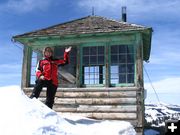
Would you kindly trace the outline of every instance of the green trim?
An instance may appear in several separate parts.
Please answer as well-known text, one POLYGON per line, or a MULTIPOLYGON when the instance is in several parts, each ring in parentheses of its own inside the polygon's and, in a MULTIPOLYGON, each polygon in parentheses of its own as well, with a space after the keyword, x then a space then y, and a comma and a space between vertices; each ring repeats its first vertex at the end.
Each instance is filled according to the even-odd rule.
POLYGON ((102 35, 96 34, 92 34, 89 36, 77 36, 77 35, 73 37, 69 37, 65 36, 61 37, 61 36, 41 37, 36 37, 24 38, 20 38, 16 41, 18 41, 26 45, 28 44, 29 45, 36 48, 47 46, 65 46, 70 44, 73 45, 87 43, 97 43, 114 42, 119 41, 124 43, 128 43, 136 40, 134 34, 126 34, 122 33, 120 34, 116 34, 112 33, 114 34, 100 34, 102 35))
POLYGON ((104 87, 106 85, 102 84, 91 84, 93 85, 89 84, 83 84, 82 87, 104 87))
POLYGON ((82 64, 83 57, 82 56, 82 47, 81 45, 79 49, 80 51, 80 71, 79 69, 80 73, 79 72, 80 77, 78 78, 80 78, 79 83, 81 87, 82 85, 82 70, 83 72, 82 67, 83 67, 82 64))
MULTIPOLYGON (((105 84, 95 84, 89 85, 91 84, 86 85, 88 84, 83 84, 82 78, 83 72, 83 47, 87 47, 100 46, 104 46, 104 56, 106 56, 105 52, 105 48, 106 46, 105 45, 107 44, 103 43, 84 43, 86 44, 81 44, 80 49, 80 59, 81 57, 80 62, 80 85, 83 87, 88 86, 86 87, 94 86, 92 87, 97 86, 105 86, 105 84)), ((104 67, 105 65, 105 59, 104 61, 104 67)), ((105 79, 106 81, 106 76, 105 79)), ((106 68, 105 69, 106 71, 106 68)))
POLYGON ((131 87, 136 85, 133 83, 123 83, 121 84, 112 84, 109 86, 116 87, 131 87))
POLYGON ((31 84, 31 68, 32 54, 32 48, 31 47, 27 47, 27 56, 28 54, 27 63, 27 79, 26 77, 27 81, 25 82, 27 82, 27 86, 30 86, 31 84))
POLYGON ((124 44, 120 42, 108 42, 106 43, 93 43, 93 44, 91 43, 81 44, 80 48, 81 52, 81 63, 80 67, 81 67, 80 77, 81 83, 80 81, 81 86, 86 87, 84 86, 91 87, 89 86, 93 87, 97 87, 95 86, 101 87, 106 86, 107 88, 107 84, 109 88, 110 86, 115 87, 130 86, 135 86, 137 80, 136 79, 136 57, 137 51, 136 53, 137 46, 135 42, 132 44, 124 44), (111 46, 114 45, 130 45, 134 46, 134 69, 135 67, 134 72, 134 83, 127 83, 111 84, 110 81, 110 74, 111 58, 111 46), (104 62, 106 72, 105 81, 107 83, 103 84, 96 84, 88 85, 82 84, 82 73, 83 75, 82 70, 83 66, 82 65, 83 53, 82 51, 83 47, 87 47, 89 46, 103 46, 105 47, 104 50, 105 61, 104 62), (106 55, 106 47, 108 47, 108 55, 106 55), (106 61, 106 57, 108 57, 108 61, 106 61), (106 64, 107 64, 108 68, 107 70, 106 64), (107 76, 108 73, 108 78, 107 76), (109 68, 109 72, 108 70, 109 68), (108 82, 109 80, 109 84, 108 82))
MULTIPOLYGON (((111 83, 110 79, 111 80, 110 78, 111 74, 109 70, 109 78, 110 86, 117 87, 121 86, 119 87, 126 86, 135 86, 137 80, 136 79, 136 56, 137 52, 136 51, 137 47, 136 43, 130 44, 124 44, 120 43, 116 44, 118 43, 114 44, 111 43, 110 47, 109 45, 109 49, 110 51, 108 52, 111 52, 111 46, 116 45, 129 45, 134 46, 134 83, 120 83, 114 84, 116 83, 111 83)), ((110 57, 111 53, 109 53, 109 69, 110 71, 111 61, 111 55, 110 57)))
POLYGON ((105 72, 106 70, 105 77, 105 85, 106 87, 110 87, 110 52, 111 52, 109 43, 110 42, 106 43, 105 50, 105 72), (107 56, 106 54, 107 52, 107 56))

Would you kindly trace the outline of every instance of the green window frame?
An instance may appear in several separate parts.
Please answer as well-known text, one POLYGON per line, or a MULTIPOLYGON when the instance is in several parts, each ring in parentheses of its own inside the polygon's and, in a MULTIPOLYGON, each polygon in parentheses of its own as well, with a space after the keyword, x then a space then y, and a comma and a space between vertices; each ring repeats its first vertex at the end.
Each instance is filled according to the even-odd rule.
POLYGON ((87 85, 85 86, 92 85, 105 85, 105 46, 83 46, 82 49, 82 81, 82 85, 87 85))
POLYGON ((118 44, 120 45, 111 45, 110 48, 110 79, 110 83, 112 86, 125 85, 134 84, 135 82, 135 49, 134 45, 124 45, 118 44))
POLYGON ((30 70, 30 80, 29 84, 30 86, 34 86, 35 84, 36 78, 37 80, 36 75, 36 71, 37 65, 40 59, 42 59, 42 51, 38 49, 34 49, 33 51, 32 49, 31 55, 30 70))
MULTIPOLYGON (((135 45, 130 45, 117 43, 115 44, 90 44, 86 45, 76 46, 73 47, 74 53, 73 55, 73 50, 70 55, 70 64, 63 67, 61 68, 65 68, 70 74, 72 69, 74 69, 72 73, 75 77, 76 82, 72 84, 68 83, 65 85, 62 85, 62 80, 59 81, 61 81, 59 87, 66 87, 72 85, 72 87, 80 86, 78 87, 104 86, 114 87, 119 86, 134 86, 135 82, 135 75, 136 69, 135 58, 136 54, 135 49, 135 45), (79 67, 76 59, 80 59, 80 69, 76 67, 79 67), (76 58, 78 50, 80 51, 79 56, 76 58), (108 67, 108 69, 105 68, 108 67), (74 66, 71 65, 73 64, 74 66)), ((29 75, 30 85, 34 85, 35 79, 36 81, 35 72, 36 66, 39 59, 42 59, 42 50, 40 49, 34 49, 36 50, 32 50, 29 75)), ((64 46, 56 46, 57 51, 54 50, 54 54, 60 58, 61 58, 64 50, 64 46)))

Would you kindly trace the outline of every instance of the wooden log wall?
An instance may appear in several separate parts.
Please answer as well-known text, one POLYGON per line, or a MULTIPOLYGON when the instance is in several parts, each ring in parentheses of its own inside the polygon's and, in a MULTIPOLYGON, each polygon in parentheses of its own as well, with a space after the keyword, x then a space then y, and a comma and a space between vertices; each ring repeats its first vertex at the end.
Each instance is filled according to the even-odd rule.
MULTIPOLYGON (((74 114, 90 118, 100 119, 119 120, 123 120, 131 122, 135 127, 141 124, 142 122, 138 120, 138 114, 140 114, 143 112, 138 112, 138 107, 140 103, 138 101, 139 92, 140 90, 136 88, 58 88, 58 90, 56 94, 55 103, 53 109, 60 114, 62 113, 67 114, 74 114)), ((40 97, 40 100, 44 102, 45 100, 46 90, 42 90, 40 97)), ((28 96, 33 91, 29 89, 24 89, 25 92, 28 96)))

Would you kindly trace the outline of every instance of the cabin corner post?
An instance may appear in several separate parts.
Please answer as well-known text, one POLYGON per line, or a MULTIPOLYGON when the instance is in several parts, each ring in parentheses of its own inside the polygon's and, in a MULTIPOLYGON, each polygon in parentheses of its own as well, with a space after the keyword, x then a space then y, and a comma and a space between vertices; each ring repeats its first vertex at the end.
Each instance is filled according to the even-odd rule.
POLYGON ((106 43, 105 50, 105 66, 106 70, 105 77, 106 75, 105 79, 106 78, 105 82, 105 86, 108 87, 110 87, 110 47, 109 43, 106 43))
POLYGON ((143 134, 144 126, 144 115, 145 117, 144 113, 145 109, 144 104, 144 87, 143 89, 142 87, 138 89, 137 94, 137 112, 138 112, 137 116, 137 120, 136 131, 138 132, 142 132, 143 134))
POLYGON ((136 76, 137 74, 136 79, 136 85, 138 88, 142 88, 140 87, 144 88, 143 72, 143 47, 142 34, 138 33, 137 35, 136 33, 136 39, 137 37, 136 42, 136 76))
POLYGON ((142 130, 143 131, 139 131, 143 133, 144 125, 144 88, 143 71, 143 48, 142 35, 143 34, 139 33, 137 34, 136 35, 136 40, 137 38, 136 43, 136 75, 137 73, 136 80, 136 87, 138 88, 137 93, 137 110, 138 114, 137 117, 138 121, 137 126, 137 132, 138 130, 142 130))
POLYGON ((23 89, 29 86, 30 80, 30 69, 31 59, 32 49, 30 47, 26 46, 24 46, 23 55, 23 60, 22 71, 22 75, 21 88, 23 89))
POLYGON ((77 66, 76 71, 76 87, 79 88, 80 88, 81 84, 81 77, 80 77, 82 73, 81 72, 81 53, 80 46, 77 46, 77 59, 76 63, 77 61, 76 68, 77 66))

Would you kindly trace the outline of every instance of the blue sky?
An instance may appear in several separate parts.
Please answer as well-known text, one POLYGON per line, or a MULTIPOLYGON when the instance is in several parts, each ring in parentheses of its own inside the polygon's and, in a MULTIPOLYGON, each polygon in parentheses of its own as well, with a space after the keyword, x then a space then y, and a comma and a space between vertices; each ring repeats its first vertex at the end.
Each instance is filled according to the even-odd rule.
MULTIPOLYGON (((95 10, 95 15, 102 16, 112 19, 119 20, 121 19, 121 6, 127 6, 127 20, 128 22, 142 25, 152 27, 154 31, 152 37, 152 46, 150 59, 150 63, 143 63, 157 92, 167 92, 171 91, 176 93, 180 91, 180 37, 180 1, 178 0, 108 0, 55 0, 57 1, 49 0, 1 0, 0 3, 0 63, 0 86, 13 85, 20 85, 21 77, 22 53, 23 53, 22 46, 18 44, 11 41, 11 37, 15 35, 20 34, 47 27, 53 25, 91 15, 91 10, 93 6, 95 10)), ((152 89, 147 78, 146 74, 144 74, 145 88, 151 91, 152 89)))

